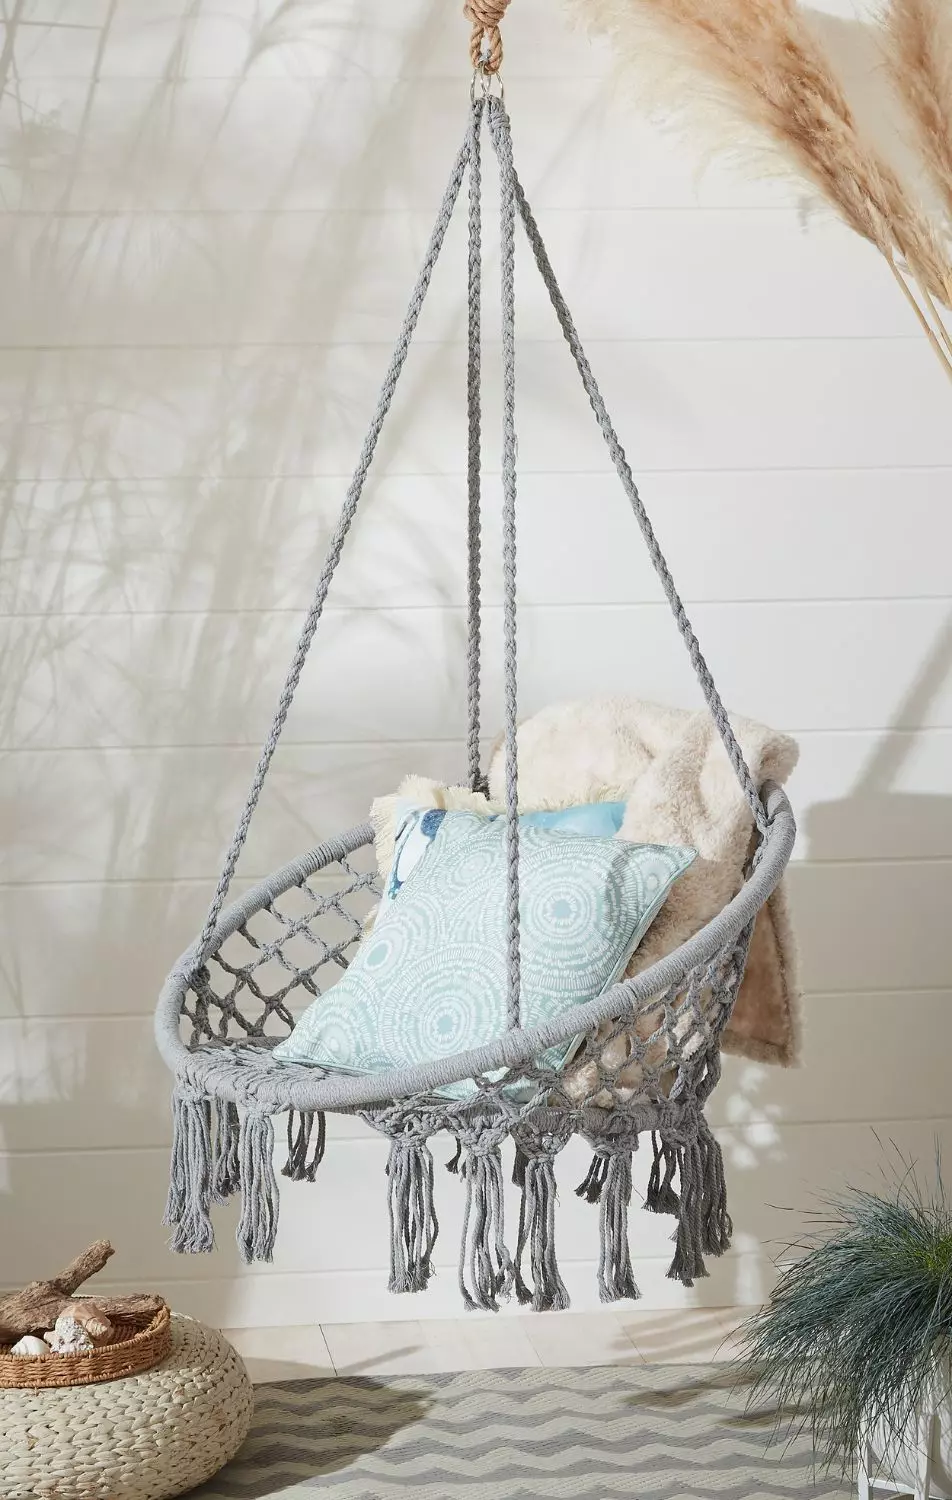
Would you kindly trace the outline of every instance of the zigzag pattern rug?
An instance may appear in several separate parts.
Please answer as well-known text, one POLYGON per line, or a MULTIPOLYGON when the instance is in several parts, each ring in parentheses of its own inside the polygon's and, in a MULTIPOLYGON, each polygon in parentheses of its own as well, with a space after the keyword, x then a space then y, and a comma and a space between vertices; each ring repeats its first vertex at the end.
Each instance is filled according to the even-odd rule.
POLYGON ((506 1370, 412 1377, 288 1381, 257 1388, 253 1428, 239 1456, 208 1484, 193 1492, 195 1500, 298 1500, 325 1495, 336 1500, 582 1500, 610 1500, 621 1496, 647 1500, 834 1500, 851 1493, 830 1481, 814 1480, 812 1447, 805 1438, 789 1444, 772 1439, 772 1413, 745 1416, 743 1394, 733 1391, 730 1373, 721 1366, 700 1366, 506 1370))

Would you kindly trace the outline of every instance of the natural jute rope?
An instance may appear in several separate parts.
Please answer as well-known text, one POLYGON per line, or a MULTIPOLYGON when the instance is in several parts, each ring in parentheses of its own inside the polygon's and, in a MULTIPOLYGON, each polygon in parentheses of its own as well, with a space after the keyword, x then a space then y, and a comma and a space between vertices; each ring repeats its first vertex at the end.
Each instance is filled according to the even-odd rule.
POLYGON ((470 59, 473 67, 488 75, 499 72, 503 57, 503 49, 499 24, 509 4, 509 0, 466 0, 463 9, 464 16, 472 23, 470 42, 470 59), (484 39, 486 46, 484 55, 484 39))

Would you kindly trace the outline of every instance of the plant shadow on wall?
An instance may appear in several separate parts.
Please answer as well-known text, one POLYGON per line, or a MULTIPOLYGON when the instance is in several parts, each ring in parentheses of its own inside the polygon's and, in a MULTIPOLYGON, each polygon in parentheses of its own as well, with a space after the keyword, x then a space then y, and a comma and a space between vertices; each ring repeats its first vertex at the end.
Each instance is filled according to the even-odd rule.
POLYGON ((575 0, 580 18, 612 41, 641 106, 689 139, 695 152, 706 137, 708 150, 741 160, 758 176, 794 178, 809 200, 824 205, 881 254, 900 292, 948 377, 952 379, 952 334, 947 321, 952 301, 952 265, 948 259, 952 224, 952 96, 949 65, 952 32, 945 0, 887 0, 873 22, 830 20, 797 0, 718 0, 714 5, 688 0, 575 0), (886 76, 893 96, 871 103, 886 76))
MULTIPOLYGON (((19 1021, 15 1047, 2 1063, 1 1138, 10 1155, 3 1190, 26 1204, 57 1199, 64 1212, 45 1249, 56 1262, 79 1241, 109 1231, 144 1281, 175 1273, 159 1222, 167 1178, 168 1078, 151 1042, 151 1010, 165 971, 198 929, 249 780, 400 319, 387 284, 361 299, 355 285, 381 251, 380 219, 371 212, 325 213, 323 204, 386 204, 416 238, 394 169, 420 119, 404 109, 400 62, 349 106, 339 57, 359 53, 364 18, 341 22, 316 3, 279 8, 282 26, 248 39, 246 64, 231 83, 188 77, 191 38, 215 7, 196 3, 133 86, 103 80, 89 60, 87 28, 62 28, 84 50, 40 98, 17 73, 16 22, 11 22, 0 104, 0 169, 8 202, 41 208, 5 229, 9 318, 4 363, 16 405, 5 413, 6 450, 0 490, 0 597, 7 620, 0 656, 3 876, 12 889, 0 921, 0 1014, 19 1021), (305 22, 309 46, 328 50, 323 74, 258 87, 305 22), (72 1170, 63 1148, 84 1149, 82 1183, 72 1170), (292 213, 310 185, 319 208, 292 213), (69 80, 87 70, 79 99, 69 80)), ((418 647, 413 611, 346 612, 373 602, 375 553, 360 560, 366 525, 388 502, 369 485, 310 676, 302 691, 305 740, 370 741, 362 782, 354 786, 346 746, 317 757, 292 746, 269 786, 274 832, 248 848, 250 878, 360 817, 393 762, 371 744, 387 733, 369 693, 341 691, 356 665, 410 657, 418 647), (340 811, 317 785, 343 775, 347 806, 340 811)), ((378 467, 433 471, 429 431, 415 416, 446 383, 445 345, 430 342, 409 362, 378 467)), ((403 553, 429 578, 433 605, 459 602, 456 580, 446 581, 445 538, 432 539, 400 502, 403 553)), ((428 663, 427 695, 462 702, 462 626, 452 616, 428 663)), ((35 1269, 36 1221, 6 1213, 4 1276, 23 1279, 35 1269)), ((429 25, 438 0, 427 0, 399 43, 409 54, 429 25)), ((438 332, 458 342, 464 308, 458 295, 438 332)), ((220 1271, 238 1263, 223 1214, 220 1271)), ((439 481, 464 526, 460 480, 439 481)), ((111 43, 106 20, 95 56, 111 43)))

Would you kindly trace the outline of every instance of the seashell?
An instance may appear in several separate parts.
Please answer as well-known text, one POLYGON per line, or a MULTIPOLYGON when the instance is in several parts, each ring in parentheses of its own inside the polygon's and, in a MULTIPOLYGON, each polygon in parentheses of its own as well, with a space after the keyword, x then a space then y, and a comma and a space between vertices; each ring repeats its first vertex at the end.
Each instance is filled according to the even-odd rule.
POLYGON ((94 1347, 93 1340, 85 1328, 74 1317, 61 1315, 57 1319, 54 1329, 44 1334, 44 1339, 54 1353, 65 1354, 74 1354, 90 1352, 94 1347))
POLYGON ((9 1352, 12 1356, 20 1358, 47 1357, 51 1352, 43 1339, 30 1335, 24 1335, 12 1347, 9 1352))
POLYGON ((92 1298, 81 1298, 66 1304, 59 1315, 59 1318, 68 1317, 72 1318, 86 1330, 96 1343, 108 1341, 114 1332, 112 1322, 92 1298))

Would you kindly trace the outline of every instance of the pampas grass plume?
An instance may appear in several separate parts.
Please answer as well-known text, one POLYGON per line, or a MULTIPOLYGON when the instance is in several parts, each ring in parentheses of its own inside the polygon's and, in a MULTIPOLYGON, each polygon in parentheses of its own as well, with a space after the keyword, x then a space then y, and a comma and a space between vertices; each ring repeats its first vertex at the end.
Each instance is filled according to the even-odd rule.
MULTIPOLYGON (((687 134, 706 136, 713 149, 748 160, 760 172, 794 174, 885 257, 950 375, 952 343, 937 314, 938 334, 933 332, 902 274, 905 269, 934 313, 937 302, 952 307, 952 268, 945 243, 892 167, 861 134, 842 87, 803 10, 792 0, 570 0, 582 22, 612 40, 624 69, 636 79, 640 97, 654 114, 661 111, 687 134)), ((897 74, 921 136, 928 135, 932 172, 952 196, 952 142, 949 137, 950 63, 948 0, 888 0, 892 50, 905 59, 897 74), (932 14, 943 11, 942 43, 932 14)))

